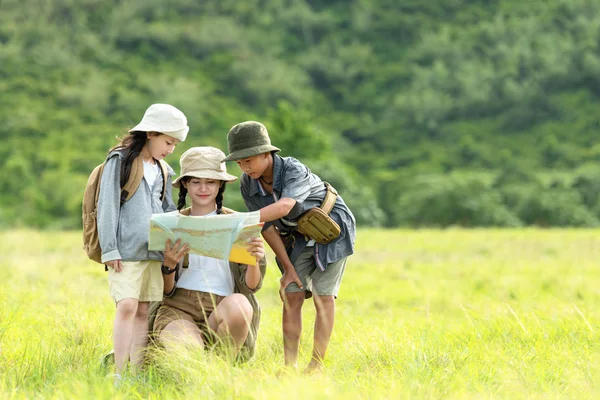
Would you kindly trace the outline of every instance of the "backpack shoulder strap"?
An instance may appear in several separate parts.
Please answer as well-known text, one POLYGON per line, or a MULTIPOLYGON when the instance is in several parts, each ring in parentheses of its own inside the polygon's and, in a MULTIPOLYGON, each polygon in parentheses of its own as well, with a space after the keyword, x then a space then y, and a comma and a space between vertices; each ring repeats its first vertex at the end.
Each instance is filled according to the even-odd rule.
POLYGON ((100 191, 100 187, 101 179, 103 171, 105 165, 105 161, 103 163, 99 165, 93 170, 92 175, 97 171, 96 175, 97 183, 94 199, 94 208, 96 208, 98 204, 99 195, 100 191))
POLYGON ((131 171, 128 179, 124 186, 121 189, 121 204, 130 199, 134 195, 138 188, 143 178, 144 174, 144 170, 142 158, 138 156, 133 162, 131 167, 131 171))
POLYGON ((161 169, 163 180, 163 186, 161 194, 161 201, 163 201, 165 197, 166 193, 168 176, 168 166, 165 161, 161 160, 160 159, 159 164, 161 169))
MULTIPOLYGON (((124 187, 122 188, 121 203, 123 203, 128 200, 134 195, 142 180, 144 175, 144 170, 142 158, 139 156, 133 161, 129 178, 124 187)), ((166 189, 168 177, 168 166, 163 160, 159 160, 159 165, 162 173, 163 181, 163 186, 161 194, 161 201, 164 200, 166 193, 166 189)))

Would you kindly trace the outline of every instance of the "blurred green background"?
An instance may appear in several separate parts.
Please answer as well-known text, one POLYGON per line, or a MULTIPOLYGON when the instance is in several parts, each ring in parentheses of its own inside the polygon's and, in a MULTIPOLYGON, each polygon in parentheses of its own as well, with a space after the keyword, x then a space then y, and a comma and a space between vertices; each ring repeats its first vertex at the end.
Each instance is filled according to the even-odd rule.
MULTIPOLYGON (((226 132, 236 123, 251 118, 264 122, 282 155, 298 157, 324 179, 333 183, 353 210, 360 226, 600 226, 600 140, 600 2, 579 0, 516 1, 452 0, 237 1, 155 0, 0 0, 0 228, 28 227, 76 230, 80 225, 81 199, 88 174, 123 133, 139 121, 149 104, 162 101, 177 106, 189 117, 190 136, 167 161, 179 172, 178 157, 191 146, 210 145, 226 150, 226 132)), ((237 185, 226 192, 228 206, 243 209, 237 185)), ((229 164, 230 172, 240 175, 236 165, 229 164)))

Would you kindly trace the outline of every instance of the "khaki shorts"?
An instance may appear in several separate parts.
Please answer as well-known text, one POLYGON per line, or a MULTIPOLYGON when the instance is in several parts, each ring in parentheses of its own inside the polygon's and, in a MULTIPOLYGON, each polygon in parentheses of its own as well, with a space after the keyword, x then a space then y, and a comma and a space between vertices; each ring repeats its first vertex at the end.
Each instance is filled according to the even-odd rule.
POLYGON ((143 302, 158 301, 162 300, 163 294, 163 280, 161 270, 162 261, 147 260, 145 261, 134 261, 132 262, 122 261, 123 267, 122 271, 117 273, 109 267, 108 276, 110 295, 116 303, 125 298, 133 298, 143 302))
POLYGON ((194 323, 200 330, 205 340, 205 343, 216 343, 216 338, 215 333, 209 329, 208 319, 211 314, 219 303, 224 299, 224 296, 198 291, 190 290, 181 288, 177 288, 173 296, 164 298, 158 310, 153 329, 153 333, 155 337, 159 336, 161 331, 171 322, 179 320, 185 320, 194 323))
POLYGON ((317 266, 314 256, 314 248, 308 245, 299 256, 294 265, 297 274, 306 290, 300 289, 297 284, 292 283, 286 288, 286 292, 298 292, 307 291, 306 299, 311 296, 311 292, 319 296, 333 296, 337 297, 345 269, 347 257, 327 265, 326 271, 321 271, 317 266))

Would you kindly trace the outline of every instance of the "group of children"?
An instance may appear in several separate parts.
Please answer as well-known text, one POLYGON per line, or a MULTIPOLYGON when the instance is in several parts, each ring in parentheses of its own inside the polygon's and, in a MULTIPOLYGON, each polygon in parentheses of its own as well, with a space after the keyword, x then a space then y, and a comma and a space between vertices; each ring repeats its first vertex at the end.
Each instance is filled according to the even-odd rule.
POLYGON ((272 145, 265 125, 251 120, 232 126, 227 136, 229 155, 214 147, 192 147, 182 154, 180 175, 174 181, 175 172, 162 161, 180 143, 186 140, 189 129, 185 115, 175 107, 165 104, 153 104, 146 111, 141 121, 108 153, 101 179, 97 210, 97 228, 102 255, 101 260, 108 268, 109 291, 116 304, 113 338, 116 379, 120 377, 129 362, 134 369, 143 363, 143 351, 148 343, 150 304, 156 305, 150 329, 158 344, 166 348, 183 343, 201 348, 215 344, 227 347, 238 359, 246 360, 254 354, 261 309, 254 294, 260 289, 266 270, 265 250, 262 239, 250 240, 247 250, 256 260, 255 264, 245 265, 189 253, 187 243, 167 241, 164 252, 148 251, 148 237, 151 214, 177 211, 183 215, 204 216, 234 213, 223 205, 226 185, 238 179, 226 171, 226 161, 236 161, 242 171, 241 192, 248 211, 259 211, 263 228, 262 235, 274 253, 281 273, 280 294, 283 304, 283 334, 285 365, 297 369, 298 349, 302 326, 301 309, 305 299, 313 296, 316 309, 313 354, 306 370, 311 371, 321 369, 334 324, 335 302, 343 275, 347 257, 353 253, 355 236, 355 219, 341 197, 296 158, 278 156, 280 149, 272 145), (309 210, 323 206, 325 198, 330 204, 324 218, 336 227, 336 237, 324 242, 298 229, 298 222, 309 210), (141 184, 128 200, 123 198, 122 188, 133 168, 141 159, 144 172, 141 184), (179 190, 177 206, 172 199, 172 187, 179 190))

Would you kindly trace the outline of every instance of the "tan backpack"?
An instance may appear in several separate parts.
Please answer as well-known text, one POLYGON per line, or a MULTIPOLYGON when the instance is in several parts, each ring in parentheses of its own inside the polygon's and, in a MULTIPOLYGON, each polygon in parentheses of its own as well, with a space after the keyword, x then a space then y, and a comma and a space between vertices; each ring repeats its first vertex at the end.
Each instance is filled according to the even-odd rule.
MULTIPOLYGON (((97 228, 97 210, 101 179, 106 161, 94 168, 89 177, 84 193, 82 205, 83 239, 83 247, 90 259, 99 263, 103 264, 101 260, 102 251, 100 246, 97 228)), ((141 182, 144 175, 144 170, 142 158, 138 156, 133 162, 130 175, 126 183, 121 189, 121 205, 132 197, 135 193, 141 182)), ((161 194, 161 201, 165 199, 168 170, 166 163, 160 159, 159 164, 162 172, 163 180, 163 186, 161 194)))

